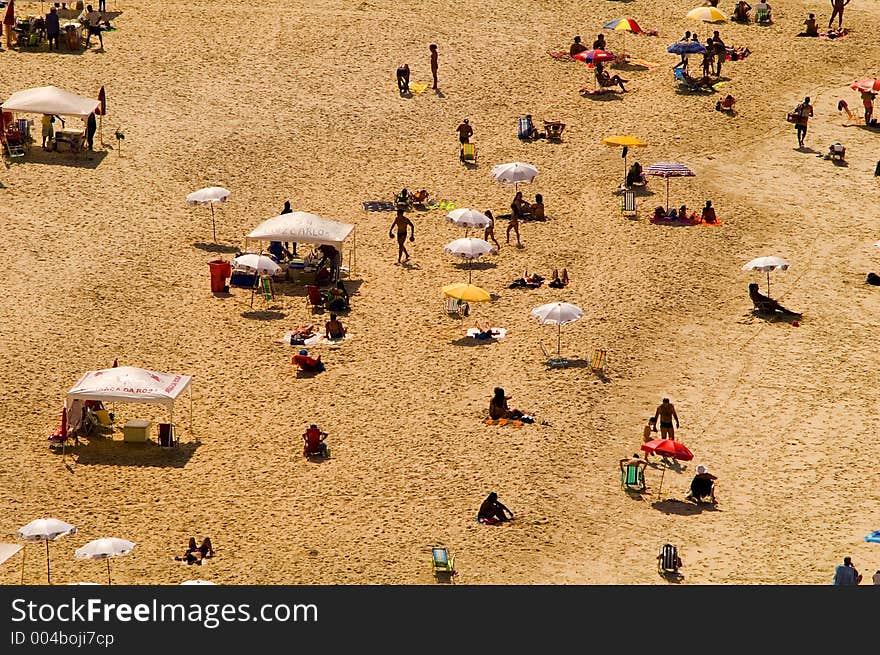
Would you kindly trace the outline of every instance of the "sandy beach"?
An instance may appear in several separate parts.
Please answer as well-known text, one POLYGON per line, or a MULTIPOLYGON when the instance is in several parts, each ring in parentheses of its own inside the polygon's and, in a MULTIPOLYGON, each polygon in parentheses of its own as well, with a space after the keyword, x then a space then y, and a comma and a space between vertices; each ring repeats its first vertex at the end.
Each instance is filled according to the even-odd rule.
MULTIPOLYGON (((879 291, 863 281, 880 266, 877 162, 880 131, 847 122, 836 106, 844 98, 858 118, 863 110, 852 80, 878 76, 880 10, 873 1, 855 0, 846 7, 844 40, 796 38, 809 11, 826 27, 828 1, 775 0, 773 25, 709 24, 684 18, 699 2, 646 0, 413 2, 323 0, 237 3, 109 1, 114 31, 104 33, 104 51, 0 50, 0 100, 23 88, 52 85, 89 97, 108 92, 101 145, 89 160, 35 149, 0 172, 0 238, 7 268, 0 290, 0 406, 6 450, 0 470, 0 541, 15 542, 18 527, 46 515, 69 521, 80 530, 51 544, 52 583, 106 581, 104 563, 76 561, 74 549, 101 536, 135 541, 133 553, 113 560, 113 584, 174 584, 196 577, 223 584, 432 584, 430 546, 443 545, 456 555, 457 584, 665 584, 654 559, 662 543, 677 543, 684 563, 682 584, 830 584, 835 566, 848 554, 867 580, 880 566, 880 549, 862 538, 880 527, 880 492, 876 473, 879 291), (295 326, 328 320, 307 308, 302 285, 280 284, 270 304, 239 288, 227 296, 210 293, 208 261, 232 256, 256 224, 279 213, 286 199, 296 209, 356 225, 357 258, 347 282, 353 308, 342 318, 352 337, 339 347, 316 347, 328 370, 300 378, 290 360, 295 348, 276 341, 295 326), (123 365, 193 375, 192 395, 174 409, 181 445, 172 451, 105 438, 86 439, 63 457, 47 447, 67 391, 85 371, 110 367, 115 357, 123 365), (550 221, 521 224, 522 250, 504 242, 505 220, 496 221, 501 250, 472 268, 473 283, 498 296, 460 320, 446 315, 439 287, 467 280, 467 267, 443 253, 443 244, 465 235, 438 210, 410 212, 416 231, 409 266, 397 266, 391 212, 366 212, 362 201, 389 200, 403 186, 472 208, 507 214, 514 189, 491 180, 493 164, 528 161, 541 171, 523 194, 542 193, 550 221), (722 226, 652 226, 647 217, 665 198, 665 180, 651 179, 634 221, 620 215, 621 152, 600 142, 613 134, 635 134, 650 145, 629 151, 628 162, 682 162, 696 177, 670 180, 670 203, 698 209, 711 198, 722 226), (611 68, 628 80, 626 93, 586 98, 577 91, 594 80, 584 63, 551 59, 547 50, 567 50, 574 34, 591 44, 604 22, 629 15, 658 37, 604 31, 609 46, 658 65, 643 69, 611 68), (672 399, 682 423, 676 435, 696 456, 663 474, 656 463, 647 468, 648 493, 631 495, 620 488, 618 460, 639 450, 644 423, 664 396, 672 399), (717 28, 728 46, 748 46, 750 57, 725 64, 716 94, 679 94, 666 47, 690 29, 704 39, 717 28), (772 297, 804 314, 799 326, 754 317, 747 287, 767 276, 740 270, 745 261, 764 255, 782 255, 792 267, 771 274, 772 297), (566 369, 547 368, 542 349, 556 350, 556 329, 529 318, 533 307, 558 300, 577 304, 585 316, 562 329, 561 353, 577 361, 566 369), (497 385, 539 420, 521 427, 484 425, 489 398, 497 385), (439 91, 399 96, 394 69, 408 61, 414 82, 431 83, 428 43, 439 44, 439 91), (561 143, 517 140, 517 120, 523 114, 567 124, 561 143), (698 463, 717 475, 718 508, 682 502, 698 463), (303 459, 300 435, 311 422, 328 431, 332 458, 318 464, 303 459), (208 208, 186 206, 185 195, 212 184, 232 190, 228 202, 216 207, 217 247, 208 208), (517 516, 505 526, 476 523, 476 508, 491 489, 517 516), (509 289, 525 270, 549 277, 554 268, 569 270, 568 288, 509 289), (217 555, 200 567, 177 562, 190 536, 211 536, 217 555), (785 114, 808 95, 815 110, 802 151, 785 114), (462 166, 455 129, 464 117, 473 125, 478 165, 462 166), (463 338, 475 323, 507 328, 505 339, 476 345, 463 338), (609 353, 605 380, 586 367, 595 348, 609 353), (820 158, 835 140, 847 146, 845 166, 820 158), (736 96, 735 117, 713 110, 726 92, 736 96)), ((46 583, 43 545, 28 545, 24 583, 46 583)), ((117 404, 116 419, 168 420, 162 407, 117 404)), ((0 584, 21 582, 21 558, 0 565, 0 584)), ((16 14, 40 13, 40 3, 16 2, 16 14)))

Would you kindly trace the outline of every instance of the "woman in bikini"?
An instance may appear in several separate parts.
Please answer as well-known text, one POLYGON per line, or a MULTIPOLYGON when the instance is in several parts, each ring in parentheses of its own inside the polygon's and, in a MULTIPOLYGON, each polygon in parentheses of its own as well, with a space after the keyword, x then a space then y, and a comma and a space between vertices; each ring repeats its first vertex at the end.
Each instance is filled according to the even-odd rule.
POLYGON ((491 240, 500 251, 500 245, 497 241, 494 231, 495 224, 494 217, 491 210, 485 210, 484 215, 489 219, 489 223, 485 229, 484 234, 484 240, 488 242, 491 238, 491 240))

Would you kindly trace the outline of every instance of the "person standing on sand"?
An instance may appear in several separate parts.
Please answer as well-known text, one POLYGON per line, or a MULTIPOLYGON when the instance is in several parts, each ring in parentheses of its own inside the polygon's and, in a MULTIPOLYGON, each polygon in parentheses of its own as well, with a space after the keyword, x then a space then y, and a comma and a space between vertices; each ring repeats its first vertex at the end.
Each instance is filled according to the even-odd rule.
POLYGON ((861 99, 863 100, 865 124, 870 126, 873 113, 873 101, 877 94, 870 91, 861 91, 861 99))
POLYGON ((661 438, 666 439, 674 440, 674 436, 673 419, 675 422, 675 427, 679 428, 679 420, 674 406, 668 398, 663 398, 661 403, 657 408, 654 416, 654 420, 659 419, 661 438))
POLYGON ((410 219, 405 216, 402 209, 398 209, 396 217, 390 228, 389 233, 390 238, 394 238, 394 229, 397 228, 398 254, 398 263, 401 263, 401 257, 405 257, 404 262, 409 260, 410 256, 405 247, 408 229, 411 231, 410 242, 414 242, 414 225, 410 219))
MULTIPOLYGON (((297 244, 295 243, 292 244, 292 248, 291 250, 290 245, 287 241, 283 244, 289 251, 293 257, 297 257, 297 244)), ((285 214, 292 213, 291 204, 289 200, 285 200, 283 208, 280 213, 281 215, 285 214)))
POLYGON ((466 118, 456 129, 459 136, 460 145, 461 144, 469 143, 469 139, 473 134, 473 128, 469 123, 469 119, 466 118))
POLYGON ((492 242, 494 242, 498 250, 500 250, 500 245, 497 241, 494 231, 495 224, 494 217, 491 210, 487 210, 483 213, 489 220, 489 224, 486 226, 483 239, 488 242, 491 239, 492 242))
POLYGON ((398 89, 400 94, 404 95, 409 93, 410 70, 408 64, 404 64, 398 67, 396 74, 398 89))
MULTIPOLYGON (((648 443, 656 438, 657 428, 657 418, 654 416, 648 418, 648 420, 643 430, 643 443, 648 443)), ((646 456, 646 461, 649 456, 651 456, 655 454, 647 451, 646 456)))
POLYGON ((807 131, 809 118, 813 116, 813 109, 810 103, 810 97, 805 97, 804 101, 795 107, 795 124, 799 147, 804 148, 804 141, 807 131))
POLYGON ((429 49, 431 53, 430 58, 430 64, 433 80, 432 90, 438 90, 438 53, 436 44, 430 44, 429 49))
POLYGON ((715 73, 716 77, 720 77, 721 73, 722 63, 726 61, 727 55, 727 50, 726 45, 721 38, 719 31, 714 30, 712 39, 716 60, 716 68, 715 73))
POLYGON ((838 17, 838 30, 842 29, 842 23, 844 10, 845 6, 849 4, 850 0, 829 0, 833 9, 830 20, 827 28, 831 29, 834 18, 838 17))

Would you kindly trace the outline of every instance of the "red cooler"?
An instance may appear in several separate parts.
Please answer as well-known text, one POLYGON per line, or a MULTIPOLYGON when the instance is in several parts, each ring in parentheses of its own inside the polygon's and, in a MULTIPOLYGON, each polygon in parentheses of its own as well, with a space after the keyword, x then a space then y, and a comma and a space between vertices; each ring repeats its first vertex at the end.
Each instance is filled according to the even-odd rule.
POLYGON ((211 280, 211 291, 214 293, 219 293, 224 291, 226 284, 226 280, 231 274, 231 263, 221 259, 209 261, 211 280))

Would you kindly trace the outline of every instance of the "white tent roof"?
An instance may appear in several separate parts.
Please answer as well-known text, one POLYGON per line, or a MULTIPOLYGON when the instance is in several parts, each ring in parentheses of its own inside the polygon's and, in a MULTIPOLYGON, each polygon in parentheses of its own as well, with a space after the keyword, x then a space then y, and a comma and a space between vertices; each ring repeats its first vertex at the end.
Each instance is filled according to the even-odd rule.
POLYGON ((328 244, 340 249, 342 243, 354 229, 354 225, 334 221, 322 218, 316 215, 303 212, 293 212, 271 218, 258 225, 246 238, 265 241, 283 241, 299 243, 322 244, 328 244))
POLYGON ((18 91, 1 104, 4 111, 11 111, 68 116, 87 116, 96 110, 100 103, 96 98, 88 98, 68 92, 53 86, 44 86, 18 91))
POLYGON ((117 367, 86 372, 68 392, 66 403, 69 409, 73 400, 98 400, 112 402, 145 403, 161 404, 173 408, 174 401, 191 382, 191 376, 155 372, 133 367, 117 367))

